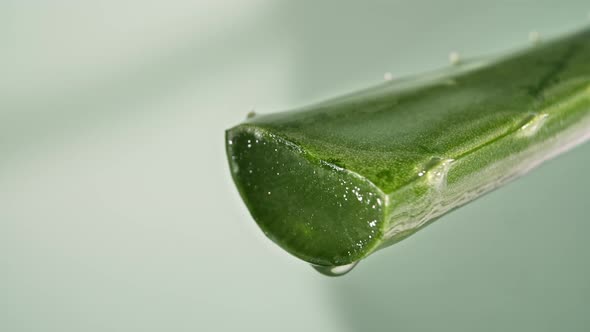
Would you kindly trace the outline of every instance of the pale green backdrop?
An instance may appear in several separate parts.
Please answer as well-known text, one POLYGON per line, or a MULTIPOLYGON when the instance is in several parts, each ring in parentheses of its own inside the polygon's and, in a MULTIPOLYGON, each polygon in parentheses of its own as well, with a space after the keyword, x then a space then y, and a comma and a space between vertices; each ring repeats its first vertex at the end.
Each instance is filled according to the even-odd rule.
POLYGON ((448 215, 415 236, 364 261, 349 275, 336 279, 324 277, 274 246, 255 226, 231 182, 224 154, 223 130, 241 121, 251 109, 264 113, 298 106, 382 81, 385 71, 397 77, 448 65, 448 52, 459 51, 463 57, 503 52, 528 43, 529 32, 538 31, 544 38, 589 25, 589 1, 287 1, 265 0, 223 1, 163 1, 156 4, 136 0, 82 1, 7 1, 0 2, 0 331, 77 331, 586 331, 590 330, 590 219, 587 214, 590 194, 590 145, 582 146, 542 166, 530 175, 448 215))

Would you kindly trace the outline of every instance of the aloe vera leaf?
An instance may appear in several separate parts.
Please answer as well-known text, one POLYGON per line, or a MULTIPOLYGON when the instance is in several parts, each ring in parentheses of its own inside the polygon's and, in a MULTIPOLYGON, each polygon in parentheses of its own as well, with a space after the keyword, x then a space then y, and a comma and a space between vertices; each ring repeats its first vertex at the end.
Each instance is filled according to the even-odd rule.
POLYGON ((297 110, 254 117, 226 132, 226 148, 234 181, 252 216, 267 236, 291 254, 315 265, 328 267, 354 264, 375 251, 404 239, 444 214, 520 176, 546 160, 590 138, 590 28, 574 34, 536 45, 493 61, 467 62, 435 73, 389 82, 355 93, 297 110))

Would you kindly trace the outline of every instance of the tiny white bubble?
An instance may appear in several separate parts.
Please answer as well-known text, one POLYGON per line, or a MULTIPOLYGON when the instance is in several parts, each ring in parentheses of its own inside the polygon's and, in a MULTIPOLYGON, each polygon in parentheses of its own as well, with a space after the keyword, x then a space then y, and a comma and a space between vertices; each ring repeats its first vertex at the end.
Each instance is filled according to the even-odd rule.
POLYGON ((538 31, 532 30, 534 31, 530 31, 528 35, 529 41, 536 44, 537 43, 540 41, 540 35, 538 31))
POLYGON ((452 65, 457 65, 460 61, 460 54, 458 52, 454 51, 449 53, 449 60, 452 65))
POLYGON ((234 143, 232 142, 234 141, 230 140, 228 141, 229 145, 232 145, 234 143))
POLYGON ((269 190, 268 195, 271 195, 271 192, 269 190))

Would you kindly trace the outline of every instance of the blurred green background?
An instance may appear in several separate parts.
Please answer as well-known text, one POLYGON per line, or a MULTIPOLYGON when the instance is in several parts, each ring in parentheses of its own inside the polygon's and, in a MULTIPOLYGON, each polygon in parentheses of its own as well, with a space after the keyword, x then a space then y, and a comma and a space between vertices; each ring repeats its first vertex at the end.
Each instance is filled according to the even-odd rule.
POLYGON ((464 57, 501 53, 527 43, 529 31, 538 31, 544 39, 588 25, 590 3, 586 1, 279 1, 275 0, 146 2, 134 0, 82 1, 4 1, 0 5, 0 331, 433 331, 586 331, 590 329, 590 225, 586 207, 590 191, 590 145, 584 145, 542 166, 533 173, 445 217, 404 242, 372 256, 344 278, 327 278, 280 250, 256 228, 231 181, 224 150, 223 130, 242 121, 249 110, 264 113, 296 107, 380 82, 387 71, 396 77, 446 66, 450 51, 459 51, 464 57))

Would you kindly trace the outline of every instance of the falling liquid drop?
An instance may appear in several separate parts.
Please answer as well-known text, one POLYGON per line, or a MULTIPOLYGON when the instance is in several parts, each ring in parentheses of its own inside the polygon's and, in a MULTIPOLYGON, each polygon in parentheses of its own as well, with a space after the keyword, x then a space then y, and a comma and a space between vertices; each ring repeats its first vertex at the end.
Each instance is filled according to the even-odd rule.
POLYGON ((351 271, 358 263, 358 261, 347 265, 335 266, 330 266, 312 265, 313 268, 320 273, 327 276, 333 276, 335 277, 344 275, 351 271))

